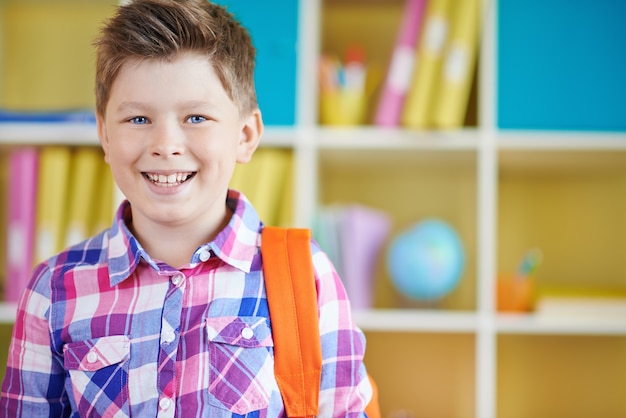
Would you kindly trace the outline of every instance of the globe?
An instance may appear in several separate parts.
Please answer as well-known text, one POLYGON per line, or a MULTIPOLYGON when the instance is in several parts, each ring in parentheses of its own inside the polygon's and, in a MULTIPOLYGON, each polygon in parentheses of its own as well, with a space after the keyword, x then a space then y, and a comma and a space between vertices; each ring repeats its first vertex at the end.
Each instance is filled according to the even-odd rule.
POLYGON ((387 257, 389 274, 396 289, 403 294, 411 298, 421 300, 434 300, 442 298, 456 287, 462 274, 465 263, 465 255, 462 243, 456 231, 444 221, 437 219, 427 219, 419 222, 393 239, 389 248, 387 257))

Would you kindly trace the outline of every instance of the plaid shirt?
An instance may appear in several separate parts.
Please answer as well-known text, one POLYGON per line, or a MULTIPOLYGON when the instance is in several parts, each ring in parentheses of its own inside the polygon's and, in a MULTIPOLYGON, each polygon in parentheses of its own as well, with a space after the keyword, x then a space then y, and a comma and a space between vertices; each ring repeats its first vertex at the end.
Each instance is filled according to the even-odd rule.
MULTIPOLYGON (((0 417, 25 417, 283 417, 284 409, 273 371, 273 343, 259 247, 261 223, 255 211, 243 195, 231 190, 227 202, 234 214, 227 227, 212 241, 201 246, 192 254, 190 263, 178 270, 149 256, 125 225, 131 214, 129 202, 122 204, 110 229, 61 253, 36 267, 33 277, 19 305, 0 402, 0 417)), ((370 398, 371 390, 362 361, 365 342, 363 334, 352 321, 349 303, 339 277, 324 253, 312 241, 313 259, 319 306, 323 361, 320 401, 320 417, 364 417, 362 411, 370 398)))

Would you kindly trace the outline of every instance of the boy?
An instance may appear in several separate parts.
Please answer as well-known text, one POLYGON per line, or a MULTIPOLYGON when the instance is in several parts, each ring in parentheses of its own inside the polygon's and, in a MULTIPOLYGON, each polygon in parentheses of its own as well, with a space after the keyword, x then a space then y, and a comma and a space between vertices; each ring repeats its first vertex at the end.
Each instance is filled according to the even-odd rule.
MULTIPOLYGON (((96 105, 98 135, 116 182, 128 200, 122 203, 111 228, 37 266, 30 284, 20 303, 0 403, 0 417, 183 417, 284 416, 283 404, 273 373, 273 344, 259 250, 261 222, 245 196, 227 188, 236 164, 248 162, 259 143, 264 128, 253 85, 254 50, 247 32, 222 8, 203 0, 136 0, 121 8, 102 30, 97 42, 96 105)), ((363 364, 364 336, 352 321, 344 289, 328 258, 312 243, 324 361, 320 397, 320 417, 359 417, 372 394, 363 364)))

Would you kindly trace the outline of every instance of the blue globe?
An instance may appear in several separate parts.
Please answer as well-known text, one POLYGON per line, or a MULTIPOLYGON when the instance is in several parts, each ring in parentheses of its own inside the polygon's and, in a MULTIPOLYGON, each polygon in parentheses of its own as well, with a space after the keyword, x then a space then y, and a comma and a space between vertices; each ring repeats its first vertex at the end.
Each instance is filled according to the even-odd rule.
POLYGON ((388 253, 388 269, 394 286, 402 293, 411 298, 421 300, 433 300, 440 299, 456 287, 462 274, 465 263, 465 254, 461 240, 453 228, 443 221, 436 219, 427 219, 418 223, 406 231, 397 236, 391 243, 388 253))

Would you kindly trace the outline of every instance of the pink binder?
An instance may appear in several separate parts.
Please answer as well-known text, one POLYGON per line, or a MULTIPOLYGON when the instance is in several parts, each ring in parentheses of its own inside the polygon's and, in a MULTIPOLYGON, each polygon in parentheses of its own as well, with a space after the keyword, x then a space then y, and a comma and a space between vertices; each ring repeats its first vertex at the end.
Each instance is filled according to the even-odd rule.
POLYGON ((7 270, 5 278, 5 300, 9 302, 17 302, 30 279, 33 267, 34 227, 35 219, 36 196, 38 161, 38 154, 36 149, 31 147, 12 150, 9 157, 9 183, 8 188, 9 198, 7 234, 7 270))
POLYGON ((353 310, 371 309, 373 302, 374 278, 375 268, 381 257, 381 250, 389 234, 391 226, 391 220, 386 213, 370 208, 357 205, 353 205, 345 208, 342 215, 341 231, 342 276, 353 310))
POLYGON ((379 101, 374 121, 376 125, 391 127, 399 125, 404 99, 409 89, 416 56, 416 46, 422 21, 426 0, 406 0, 402 24, 399 30, 398 35, 379 101))

